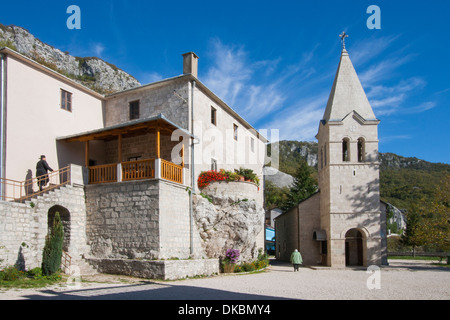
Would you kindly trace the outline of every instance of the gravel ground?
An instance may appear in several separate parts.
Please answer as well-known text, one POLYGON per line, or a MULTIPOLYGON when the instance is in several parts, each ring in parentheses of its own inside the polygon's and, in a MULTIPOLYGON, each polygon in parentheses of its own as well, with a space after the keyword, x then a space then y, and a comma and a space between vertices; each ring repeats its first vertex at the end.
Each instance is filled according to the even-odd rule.
POLYGON ((304 267, 298 272, 293 272, 293 268, 288 264, 274 261, 264 272, 253 274, 244 274, 222 275, 205 278, 174 281, 150 281, 122 276, 99 275, 84 277, 80 288, 76 288, 65 285, 54 286, 43 289, 22 289, 0 290, 0 300, 25 300, 33 299, 42 300, 49 299, 72 300, 96 299, 107 300, 263 300, 285 299, 326 300, 450 300, 450 268, 435 266, 428 261, 391 260, 389 265, 374 273, 363 269, 346 269, 336 270, 324 268, 315 269, 304 267), (379 288, 368 289, 368 283, 373 286, 379 283, 379 288))

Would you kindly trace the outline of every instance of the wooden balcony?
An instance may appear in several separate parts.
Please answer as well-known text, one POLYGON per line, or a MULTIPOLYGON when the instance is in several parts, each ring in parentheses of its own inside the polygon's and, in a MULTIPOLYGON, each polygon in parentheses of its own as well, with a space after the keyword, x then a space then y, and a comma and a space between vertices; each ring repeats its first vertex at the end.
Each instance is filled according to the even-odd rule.
POLYGON ((185 147, 189 143, 188 139, 196 138, 188 132, 161 115, 143 119, 137 120, 70 136, 58 138, 57 141, 68 143, 84 143, 84 158, 85 166, 89 168, 89 184, 95 184, 148 179, 162 179, 183 184, 184 175, 185 147), (109 153, 115 155, 92 156, 91 144, 95 140, 116 145, 116 151, 109 153), (173 148, 181 143, 179 154, 181 161, 181 166, 164 159, 171 159, 172 151, 167 148, 173 148), (109 164, 90 166, 91 156, 94 164, 97 156, 100 163, 109 162, 109 164), (124 160, 136 157, 136 153, 146 160, 128 161, 124 160), (179 140, 174 141, 171 136, 176 130, 179 140), (140 137, 149 144, 145 145, 136 139, 140 137), (133 146, 133 155, 130 154, 130 146, 133 146))
POLYGON ((89 166, 89 184, 96 184, 116 182, 158 178, 178 183, 183 184, 183 167, 175 164, 163 159, 148 159, 144 160, 132 161, 104 165, 94 166, 89 166))

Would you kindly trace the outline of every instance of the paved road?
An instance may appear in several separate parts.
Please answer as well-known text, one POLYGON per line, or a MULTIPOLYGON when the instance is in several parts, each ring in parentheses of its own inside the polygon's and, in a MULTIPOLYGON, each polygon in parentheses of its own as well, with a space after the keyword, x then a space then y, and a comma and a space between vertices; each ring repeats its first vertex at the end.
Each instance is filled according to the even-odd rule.
POLYGON ((340 270, 301 268, 299 272, 293 272, 293 268, 288 264, 275 262, 264 272, 256 274, 236 275, 223 275, 206 278, 175 281, 145 281, 126 277, 114 278, 114 282, 104 283, 82 283, 80 288, 69 287, 65 285, 43 289, 23 290, 0 290, 0 300, 16 300, 29 299, 44 300, 49 299, 72 300, 175 300, 276 300, 280 299, 331 300, 367 300, 371 299, 394 300, 408 299, 431 300, 450 300, 450 268, 433 266, 428 262, 393 261, 389 266, 370 272, 364 269, 354 270, 350 269, 340 270))

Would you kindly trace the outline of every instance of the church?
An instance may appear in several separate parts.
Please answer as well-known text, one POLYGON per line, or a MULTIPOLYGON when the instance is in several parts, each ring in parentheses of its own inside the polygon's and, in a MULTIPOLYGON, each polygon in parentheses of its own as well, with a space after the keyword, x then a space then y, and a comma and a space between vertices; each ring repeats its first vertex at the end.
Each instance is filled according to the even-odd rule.
POLYGON ((378 125, 380 121, 376 118, 345 47, 345 32, 341 36, 343 44, 340 60, 324 114, 319 123, 317 138, 318 142, 318 191, 283 214, 275 218, 276 250, 276 259, 289 261, 291 253, 296 249, 300 250, 305 265, 314 266, 318 265, 339 268, 350 266, 366 266, 387 264, 387 259, 385 227, 386 223, 386 206, 380 199, 378 149, 378 125))

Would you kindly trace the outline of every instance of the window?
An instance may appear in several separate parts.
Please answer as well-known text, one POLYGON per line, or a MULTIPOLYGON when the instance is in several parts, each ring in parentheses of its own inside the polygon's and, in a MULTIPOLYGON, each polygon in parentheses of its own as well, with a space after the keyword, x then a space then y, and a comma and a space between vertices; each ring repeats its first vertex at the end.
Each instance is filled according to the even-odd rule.
POLYGON ((211 170, 216 171, 217 171, 217 160, 213 159, 211 159, 211 170))
POLYGON ((141 160, 142 156, 134 156, 132 157, 128 157, 128 161, 132 162, 130 161, 136 161, 141 160))
POLYGON ((72 111, 72 93, 66 91, 61 89, 61 108, 70 112, 72 111))
POLYGON ((363 138, 359 138, 358 141, 357 145, 358 151, 358 162, 364 162, 365 160, 365 142, 363 138))
POLYGON ((213 107, 211 107, 211 123, 215 125, 217 125, 217 121, 216 123, 217 119, 216 117, 217 113, 217 110, 213 107))
POLYGON ((254 152, 255 152, 255 142, 254 138, 251 138, 251 151, 254 152))
POLYGON ((237 142, 238 138, 238 126, 234 124, 234 140, 236 140, 237 142))
POLYGON ((348 138, 344 138, 342 142, 342 161, 346 162, 350 161, 350 142, 348 138))
POLYGON ((140 115, 139 104, 139 100, 128 103, 130 104, 129 105, 129 116, 130 120, 132 120, 139 119, 140 115))

